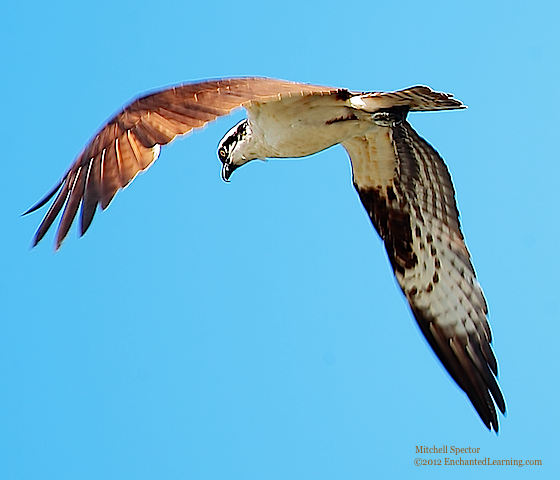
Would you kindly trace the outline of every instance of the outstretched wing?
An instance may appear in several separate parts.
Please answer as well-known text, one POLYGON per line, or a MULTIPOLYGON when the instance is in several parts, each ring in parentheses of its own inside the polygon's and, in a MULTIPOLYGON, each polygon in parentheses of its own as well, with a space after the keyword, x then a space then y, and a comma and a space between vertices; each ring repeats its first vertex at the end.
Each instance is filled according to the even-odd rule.
POLYGON ((59 213, 63 211, 56 238, 57 250, 66 236, 81 204, 81 236, 89 229, 98 205, 105 210, 118 191, 132 181, 138 173, 148 168, 159 157, 159 147, 172 141, 176 136, 185 134, 231 112, 235 108, 249 105, 253 102, 269 102, 292 96, 331 95, 342 92, 342 90, 266 78, 255 77, 214 80, 185 84, 141 97, 129 104, 118 114, 107 122, 85 147, 60 181, 45 197, 25 213, 30 213, 40 208, 59 192, 35 234, 33 247, 40 241, 52 225, 59 213))
POLYGON ((352 160, 354 183, 361 200, 377 231, 383 240, 396 277, 410 305, 418 325, 442 363, 460 387, 464 390, 487 427, 498 431, 498 421, 494 403, 505 414, 505 402, 496 380, 497 363, 491 347, 491 333, 487 318, 487 306, 476 276, 461 232, 453 185, 448 171, 440 155, 414 131, 405 119, 406 111, 398 108, 386 111, 389 126, 381 126, 362 137, 356 137, 343 143, 352 160))

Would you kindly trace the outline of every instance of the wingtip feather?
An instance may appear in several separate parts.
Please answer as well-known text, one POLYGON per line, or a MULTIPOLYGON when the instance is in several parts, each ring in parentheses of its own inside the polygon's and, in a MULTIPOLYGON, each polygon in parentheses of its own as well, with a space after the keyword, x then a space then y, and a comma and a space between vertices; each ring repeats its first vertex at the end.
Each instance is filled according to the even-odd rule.
POLYGON ((61 187, 64 181, 64 177, 42 198, 35 204, 26 211, 20 215, 25 216, 38 210, 51 200, 52 198, 58 191, 61 187))

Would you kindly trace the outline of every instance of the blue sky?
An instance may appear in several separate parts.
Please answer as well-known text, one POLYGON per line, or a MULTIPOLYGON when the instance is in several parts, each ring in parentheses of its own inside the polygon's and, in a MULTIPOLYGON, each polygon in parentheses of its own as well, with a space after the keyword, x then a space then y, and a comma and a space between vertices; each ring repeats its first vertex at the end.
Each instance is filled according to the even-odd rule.
POLYGON ((560 171, 556 146, 560 126, 553 97, 560 78, 557 2, 368 2, 287 2, 268 7, 259 2, 99 2, 18 2, 3 7, 0 34, 3 159, 1 163, 0 346, 0 471, 5 479, 339 479, 476 477, 555 478, 558 428, 559 301, 557 292, 560 171), (19 216, 55 184, 84 143, 115 110, 140 92, 193 79, 239 75, 262 75, 360 90, 393 90, 421 83, 452 93, 470 107, 464 111, 410 115, 411 124, 444 156, 455 182, 464 233, 489 304, 501 384, 509 407, 498 436, 488 433, 464 395, 444 371, 421 336, 392 275, 383 247, 352 188, 349 161, 340 146, 302 160, 255 162, 234 173, 231 184, 222 183, 215 147, 224 133, 242 117, 241 111, 163 149, 159 161, 113 201, 82 240, 72 230, 62 249, 54 255, 51 234, 33 251, 28 246, 42 215, 19 216), (414 467, 415 457, 444 459, 445 455, 416 455, 416 445, 480 447, 480 458, 543 460, 541 467, 414 467))

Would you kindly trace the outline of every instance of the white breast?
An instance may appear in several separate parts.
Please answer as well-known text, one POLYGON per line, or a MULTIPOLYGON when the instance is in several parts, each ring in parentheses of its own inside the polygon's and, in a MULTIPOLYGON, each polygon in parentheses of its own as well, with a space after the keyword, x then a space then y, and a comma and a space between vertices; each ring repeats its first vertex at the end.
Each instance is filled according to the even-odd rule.
POLYGON ((357 135, 361 135, 373 126, 370 115, 349 107, 347 102, 330 97, 311 96, 304 98, 286 98, 281 101, 262 104, 255 103, 247 108, 248 116, 254 135, 258 140, 265 156, 278 158, 287 157, 300 157, 310 155, 342 142, 357 135), (353 116, 358 119, 352 120, 344 120, 353 116))

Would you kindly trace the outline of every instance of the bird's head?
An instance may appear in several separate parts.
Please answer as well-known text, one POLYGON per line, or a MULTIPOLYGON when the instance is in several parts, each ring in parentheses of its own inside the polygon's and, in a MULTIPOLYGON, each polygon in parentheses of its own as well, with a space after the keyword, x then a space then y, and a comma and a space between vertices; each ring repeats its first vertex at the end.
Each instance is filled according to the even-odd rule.
POLYGON ((228 182, 232 172, 242 165, 252 160, 259 158, 251 152, 253 141, 252 130, 247 119, 245 119, 229 130, 219 143, 218 148, 218 156, 222 164, 222 170, 221 174, 224 181, 228 182))

